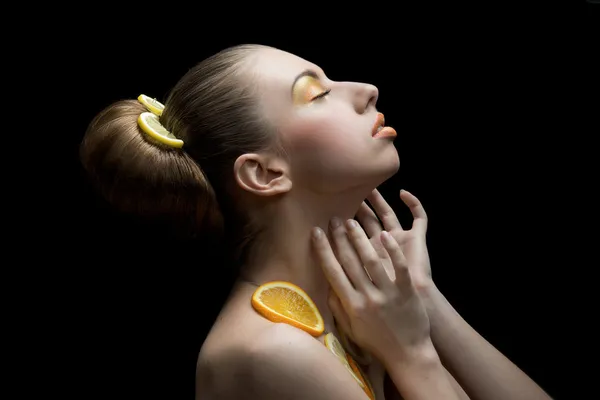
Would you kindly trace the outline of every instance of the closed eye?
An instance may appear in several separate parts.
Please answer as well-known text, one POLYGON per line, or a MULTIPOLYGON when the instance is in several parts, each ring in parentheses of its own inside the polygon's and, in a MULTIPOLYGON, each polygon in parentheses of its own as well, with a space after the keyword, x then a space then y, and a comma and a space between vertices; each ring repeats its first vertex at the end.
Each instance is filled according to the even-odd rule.
POLYGON ((325 91, 312 98, 311 101, 313 101, 324 97, 330 93, 331 91, 331 89, 329 89, 325 91))

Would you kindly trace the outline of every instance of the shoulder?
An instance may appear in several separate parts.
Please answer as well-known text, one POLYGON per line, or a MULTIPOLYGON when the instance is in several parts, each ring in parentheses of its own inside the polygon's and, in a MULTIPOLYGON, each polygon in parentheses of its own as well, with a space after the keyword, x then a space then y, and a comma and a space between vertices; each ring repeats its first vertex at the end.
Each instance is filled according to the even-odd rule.
POLYGON ((248 350, 246 359, 240 363, 240 372, 243 384, 240 388, 248 399, 283 398, 292 400, 310 398, 314 400, 340 398, 351 400, 364 400, 368 398, 339 360, 320 342, 305 332, 286 324, 274 324, 261 335, 248 350))

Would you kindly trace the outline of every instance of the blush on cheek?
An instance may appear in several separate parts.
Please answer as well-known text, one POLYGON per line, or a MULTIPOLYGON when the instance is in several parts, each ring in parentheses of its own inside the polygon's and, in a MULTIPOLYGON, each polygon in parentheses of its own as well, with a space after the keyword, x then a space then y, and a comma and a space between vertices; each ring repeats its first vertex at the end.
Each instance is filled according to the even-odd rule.
POLYGON ((292 152, 316 146, 319 142, 324 140, 323 133, 319 128, 320 128, 319 124, 309 123, 304 122, 294 124, 294 126, 287 129, 284 135, 284 141, 288 150, 292 152))
POLYGON ((329 150, 334 151, 346 147, 354 147, 353 142, 356 143, 357 136, 356 127, 354 127, 348 122, 342 120, 332 121, 329 119, 320 119, 313 121, 304 121, 295 123, 292 129, 287 130, 285 140, 288 145, 290 152, 295 150, 302 151, 310 150, 317 151, 329 150))
POLYGON ((302 176, 308 179, 308 181, 323 180, 330 183, 339 179, 353 170, 355 164, 362 164, 364 161, 364 147, 358 146, 345 138, 337 132, 336 133, 313 130, 312 132, 305 132, 301 135, 297 135, 288 151, 291 159, 293 172, 297 176, 302 176))
POLYGON ((351 143, 341 133, 314 129, 316 130, 306 131, 293 137, 289 144, 288 149, 292 157, 312 157, 317 158, 321 155, 330 157, 334 154, 340 155, 346 153, 352 149, 351 143))

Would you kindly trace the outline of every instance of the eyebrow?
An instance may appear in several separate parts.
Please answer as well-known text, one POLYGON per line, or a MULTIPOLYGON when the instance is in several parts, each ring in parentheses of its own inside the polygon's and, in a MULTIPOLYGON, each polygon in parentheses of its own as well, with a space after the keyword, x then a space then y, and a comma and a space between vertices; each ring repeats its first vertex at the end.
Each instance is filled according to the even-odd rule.
POLYGON ((298 80, 305 76, 310 76, 316 79, 319 79, 319 77, 317 73, 315 71, 306 69, 308 70, 305 70, 295 77, 295 78, 291 86, 291 91, 293 96, 293 90, 298 80))

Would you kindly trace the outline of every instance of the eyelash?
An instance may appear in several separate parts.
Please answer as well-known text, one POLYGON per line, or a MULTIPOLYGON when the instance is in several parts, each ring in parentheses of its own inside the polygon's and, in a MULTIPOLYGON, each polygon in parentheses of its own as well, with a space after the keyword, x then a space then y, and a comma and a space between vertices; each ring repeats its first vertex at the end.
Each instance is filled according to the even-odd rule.
POLYGON ((331 89, 329 89, 325 91, 312 98, 311 101, 313 101, 323 97, 327 95, 331 92, 331 89))

